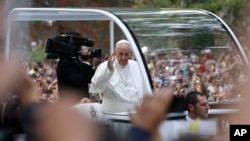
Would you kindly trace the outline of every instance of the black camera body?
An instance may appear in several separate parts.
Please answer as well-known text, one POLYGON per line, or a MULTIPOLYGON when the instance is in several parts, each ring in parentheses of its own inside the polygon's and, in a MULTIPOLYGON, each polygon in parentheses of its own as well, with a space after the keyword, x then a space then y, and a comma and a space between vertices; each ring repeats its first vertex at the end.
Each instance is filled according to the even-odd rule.
MULTIPOLYGON (((94 40, 82 37, 78 35, 71 35, 63 34, 59 34, 52 38, 48 38, 47 41, 45 51, 47 54, 47 59, 55 59, 65 57, 69 57, 67 56, 74 57, 78 57, 81 51, 81 46, 93 47, 94 43, 94 40)), ((89 48, 88 55, 85 57, 92 58, 90 57, 100 58, 101 56, 101 49, 96 49, 90 50, 89 48)))
POLYGON ((90 59, 91 58, 101 58, 101 49, 97 49, 99 48, 95 49, 88 49, 88 51, 87 55, 80 55, 81 59, 86 60, 90 59))

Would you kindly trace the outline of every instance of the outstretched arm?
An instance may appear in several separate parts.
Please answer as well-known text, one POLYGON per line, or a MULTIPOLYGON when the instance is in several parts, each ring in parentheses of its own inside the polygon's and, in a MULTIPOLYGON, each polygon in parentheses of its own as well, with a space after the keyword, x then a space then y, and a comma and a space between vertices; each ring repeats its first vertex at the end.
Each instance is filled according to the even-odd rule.
POLYGON ((136 113, 138 114, 134 115, 136 116, 130 115, 131 121, 133 125, 131 129, 128 132, 126 139, 126 141, 136 141, 138 140, 143 141, 147 141, 151 139, 152 135, 153 134, 157 132, 158 127, 160 123, 164 120, 170 105, 173 95, 173 89, 171 88, 164 88, 157 91, 155 91, 153 95, 146 95, 144 96, 142 104, 140 106, 136 106, 136 113))

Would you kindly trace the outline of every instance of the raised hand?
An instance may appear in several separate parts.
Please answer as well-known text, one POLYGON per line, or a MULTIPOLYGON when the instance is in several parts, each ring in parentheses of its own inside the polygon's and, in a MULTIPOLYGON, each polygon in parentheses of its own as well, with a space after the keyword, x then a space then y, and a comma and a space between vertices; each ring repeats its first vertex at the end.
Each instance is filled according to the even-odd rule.
POLYGON ((155 91, 153 95, 145 95, 141 104, 141 105, 136 106, 136 116, 134 116, 130 114, 131 122, 135 125, 139 127, 143 128, 151 132, 152 132, 156 131, 160 123, 165 117, 169 108, 171 101, 173 97, 173 89, 171 88, 162 88, 161 90, 155 91))
POLYGON ((115 57, 115 53, 114 52, 109 56, 108 61, 108 63, 107 64, 110 71, 113 71, 114 67, 113 69, 113 64, 116 58, 115 57))

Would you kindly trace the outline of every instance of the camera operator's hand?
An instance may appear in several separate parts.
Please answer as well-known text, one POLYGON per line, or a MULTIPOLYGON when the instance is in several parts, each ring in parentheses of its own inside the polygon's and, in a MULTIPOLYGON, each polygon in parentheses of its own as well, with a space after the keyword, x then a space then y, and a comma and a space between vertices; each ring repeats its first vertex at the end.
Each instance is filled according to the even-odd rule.
POLYGON ((95 69, 95 57, 94 59, 93 57, 89 59, 89 62, 93 69, 95 69))
POLYGON ((108 60, 108 64, 107 64, 110 71, 112 72, 114 70, 113 65, 114 62, 116 58, 115 57, 115 53, 113 53, 109 56, 108 60))

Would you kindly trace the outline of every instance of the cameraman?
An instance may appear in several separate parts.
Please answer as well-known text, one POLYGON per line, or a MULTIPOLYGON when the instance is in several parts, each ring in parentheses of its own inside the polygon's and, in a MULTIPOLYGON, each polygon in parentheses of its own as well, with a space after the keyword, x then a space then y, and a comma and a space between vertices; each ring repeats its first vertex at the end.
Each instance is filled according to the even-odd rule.
POLYGON ((57 75, 58 83, 58 89, 60 100, 64 98, 69 98, 73 96, 76 103, 77 102, 78 102, 84 98, 88 100, 89 102, 89 95, 88 91, 89 87, 88 86, 91 81, 91 79, 95 72, 94 58, 88 56, 89 52, 89 48, 85 46, 81 46, 81 50, 78 56, 76 57, 68 56, 60 57, 60 59, 58 63, 56 71, 57 75))

